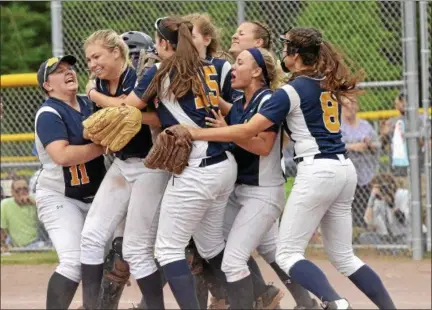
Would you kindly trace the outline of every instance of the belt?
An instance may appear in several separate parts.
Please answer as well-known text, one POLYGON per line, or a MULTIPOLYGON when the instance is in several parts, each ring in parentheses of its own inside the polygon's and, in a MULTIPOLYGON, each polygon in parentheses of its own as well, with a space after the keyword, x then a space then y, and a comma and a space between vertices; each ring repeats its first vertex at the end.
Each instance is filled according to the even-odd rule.
POLYGON ((199 167, 204 167, 219 163, 227 159, 228 158, 226 153, 224 152, 218 155, 202 159, 201 163, 200 163, 199 167))
POLYGON ((124 161, 130 158, 144 158, 146 157, 141 155, 143 154, 126 154, 122 152, 118 152, 114 154, 116 158, 120 159, 120 160, 124 161))
MULTIPOLYGON (((345 159, 348 159, 348 155, 346 153, 342 154, 322 154, 323 153, 314 155, 314 159, 330 159, 339 160, 339 159, 338 155, 343 155, 345 159)), ((297 165, 305 159, 303 157, 299 157, 301 158, 294 159, 294 161, 297 165)))

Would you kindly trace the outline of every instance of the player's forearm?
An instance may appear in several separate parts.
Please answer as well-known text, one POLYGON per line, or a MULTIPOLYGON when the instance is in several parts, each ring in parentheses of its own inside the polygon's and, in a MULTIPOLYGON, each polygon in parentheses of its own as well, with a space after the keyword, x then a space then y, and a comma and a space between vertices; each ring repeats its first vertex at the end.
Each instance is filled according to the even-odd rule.
POLYGON ((254 137, 248 140, 235 141, 235 144, 248 151, 257 155, 263 156, 267 156, 270 154, 273 144, 259 137, 254 137))
POLYGON ((69 145, 65 146, 63 150, 56 156, 52 159, 59 165, 64 166, 71 166, 85 163, 96 158, 104 153, 104 149, 102 146, 91 143, 92 144, 80 145, 69 145))
POLYGON ((124 100, 118 97, 113 97, 107 96, 99 92, 95 89, 92 89, 88 94, 89 99, 96 103, 96 105, 102 108, 113 107, 117 107, 121 105, 124 100))
POLYGON ((144 124, 155 127, 161 127, 161 123, 159 118, 156 112, 142 112, 142 124, 144 124))
POLYGON ((248 130, 246 123, 241 125, 235 125, 217 128, 208 128, 192 129, 191 132, 193 140, 211 141, 226 142, 238 141, 247 140, 253 138, 256 134, 252 130, 248 130))

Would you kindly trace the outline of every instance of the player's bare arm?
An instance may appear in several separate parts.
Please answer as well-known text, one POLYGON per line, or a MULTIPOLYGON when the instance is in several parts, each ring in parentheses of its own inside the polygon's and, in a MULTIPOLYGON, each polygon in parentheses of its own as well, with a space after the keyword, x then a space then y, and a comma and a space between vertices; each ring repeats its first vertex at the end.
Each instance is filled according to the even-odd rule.
MULTIPOLYGON (((257 136, 247 140, 234 141, 237 145, 248 151, 257 155, 268 156, 272 148, 277 135, 275 132, 260 132, 257 136)), ((220 109, 216 113, 213 109, 212 112, 215 118, 206 117, 206 125, 215 128, 219 128, 228 126, 222 114, 223 113, 220 109)))
POLYGON ((78 165, 89 161, 103 154, 105 149, 102 146, 91 143, 92 144, 80 145, 70 145, 68 141, 64 140, 58 140, 52 142, 46 146, 46 150, 56 164, 63 166, 69 166, 78 165))
POLYGON ((132 91, 126 98, 120 97, 111 97, 103 94, 99 92, 93 87, 88 93, 88 98, 94 102, 100 107, 104 108, 109 107, 117 107, 124 103, 125 104, 136 107, 136 108, 141 109, 145 108, 148 105, 132 91))
MULTIPOLYGON (((123 103, 141 109, 145 108, 148 105, 138 97, 133 91, 128 96, 124 97, 111 97, 103 94, 99 92, 93 87, 88 93, 88 97, 99 106, 103 108, 112 107, 120 107, 123 103)), ((156 112, 142 112, 142 124, 150 125, 151 126, 160 127, 161 125, 159 118, 156 112)))
POLYGON ((159 118, 156 112, 142 112, 142 124, 144 124, 155 127, 161 127, 161 123, 159 118))
POLYGON ((274 124, 264 116, 259 114, 257 114, 252 117, 250 121, 244 124, 234 125, 221 128, 188 128, 192 136, 193 140, 215 141, 226 142, 230 142, 250 139, 256 136, 274 124))

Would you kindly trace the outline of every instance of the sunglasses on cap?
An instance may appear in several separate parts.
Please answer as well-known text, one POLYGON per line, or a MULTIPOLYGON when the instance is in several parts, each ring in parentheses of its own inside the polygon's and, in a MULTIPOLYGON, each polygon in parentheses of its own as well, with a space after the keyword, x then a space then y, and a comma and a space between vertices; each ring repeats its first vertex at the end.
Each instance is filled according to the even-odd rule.
POLYGON ((279 40, 280 42, 284 44, 292 45, 294 43, 290 40, 285 38, 285 35, 294 27, 289 27, 288 29, 281 34, 280 33, 279 40))
POLYGON ((64 56, 56 57, 52 57, 47 60, 43 63, 41 65, 37 73, 37 77, 38 81, 40 87, 43 87, 43 83, 47 81, 49 74, 53 73, 61 62, 65 62, 72 66, 74 66, 76 62, 77 61, 75 57, 71 55, 66 55, 64 56))

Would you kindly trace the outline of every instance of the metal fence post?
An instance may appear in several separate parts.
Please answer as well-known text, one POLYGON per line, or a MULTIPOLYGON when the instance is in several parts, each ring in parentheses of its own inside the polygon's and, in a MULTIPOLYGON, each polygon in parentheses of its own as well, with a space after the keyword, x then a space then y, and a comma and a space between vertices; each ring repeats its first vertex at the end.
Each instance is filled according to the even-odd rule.
POLYGON ((243 0, 237 0, 237 25, 239 25, 245 21, 245 1, 243 0))
POLYGON ((412 254, 413 260, 421 260, 423 256, 422 237, 422 225, 421 216, 419 160, 418 152, 419 145, 418 140, 419 136, 418 127, 418 106, 419 101, 418 92, 418 70, 416 24, 416 2, 412 1, 404 1, 404 16, 405 36, 404 41, 405 45, 406 57, 405 78, 407 86, 407 104, 406 108, 407 118, 407 129, 406 136, 408 147, 410 169, 409 170, 412 210, 412 254))
POLYGON ((424 170, 425 176, 426 198, 426 210, 427 214, 426 218, 427 224, 427 250, 431 252, 432 228, 431 203, 431 153, 429 148, 430 146, 430 124, 428 121, 429 116, 428 111, 430 104, 429 91, 430 93, 429 72, 429 58, 431 52, 428 37, 427 7, 427 1, 420 1, 420 41, 421 51, 420 50, 421 61, 422 108, 424 108, 424 126, 425 130, 424 143, 425 155, 424 170))
POLYGON ((60 56, 64 54, 63 43, 62 19, 62 5, 61 0, 51 0, 51 19, 52 41, 52 50, 53 56, 60 56))

